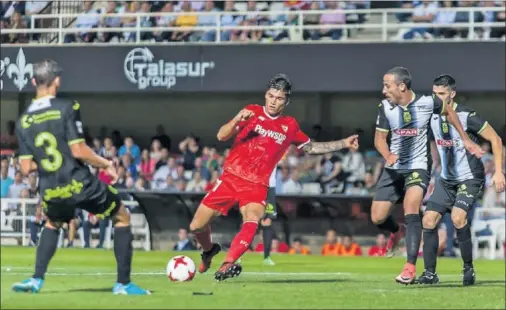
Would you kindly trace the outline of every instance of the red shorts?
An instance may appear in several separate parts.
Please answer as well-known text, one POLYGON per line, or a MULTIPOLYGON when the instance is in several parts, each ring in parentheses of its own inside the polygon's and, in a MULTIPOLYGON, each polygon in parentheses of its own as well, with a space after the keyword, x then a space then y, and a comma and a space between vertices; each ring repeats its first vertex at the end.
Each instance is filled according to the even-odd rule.
POLYGON ((268 189, 269 188, 261 184, 253 183, 232 174, 225 172, 218 180, 212 190, 206 195, 202 201, 202 204, 223 214, 223 215, 227 215, 228 211, 237 204, 241 207, 251 203, 257 203, 266 206, 266 200, 268 189))

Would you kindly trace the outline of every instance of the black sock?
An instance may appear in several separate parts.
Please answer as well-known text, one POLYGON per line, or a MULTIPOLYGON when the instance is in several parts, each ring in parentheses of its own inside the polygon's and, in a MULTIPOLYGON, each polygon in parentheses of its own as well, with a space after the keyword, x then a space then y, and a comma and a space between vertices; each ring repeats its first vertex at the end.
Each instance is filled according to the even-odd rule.
POLYGON ((417 260, 421 239, 422 230, 422 226, 421 219, 419 214, 410 214, 406 215, 405 214, 406 232, 405 240, 407 252, 407 259, 408 263, 415 264, 417 260))
POLYGON ((35 271, 33 278, 38 278, 43 279, 50 261, 54 255, 56 251, 58 245, 59 229, 52 229, 44 227, 40 237, 39 244, 37 250, 36 258, 35 271))
POLYGON ((264 254, 264 258, 266 258, 270 256, 272 246, 272 242, 275 234, 273 229, 271 225, 267 226, 263 226, 262 229, 263 234, 264 254))
POLYGON ((399 226, 398 224, 390 214, 383 223, 377 225, 378 228, 382 230, 385 230, 392 233, 395 233, 399 231, 399 226))
POLYGON ((460 229, 457 229, 457 238, 459 242, 459 247, 461 251, 461 253, 462 259, 464 263, 464 267, 473 268, 472 246, 471 235, 469 224, 466 224, 465 226, 460 229))
POLYGON ((437 229, 423 229, 423 254, 425 269, 431 273, 435 273, 437 261, 437 253, 439 245, 439 238, 437 229))
POLYGON ((114 253, 116 258, 117 264, 117 282, 122 284, 126 284, 130 283, 130 277, 132 260, 133 252, 132 242, 133 236, 131 232, 131 226, 125 227, 115 227, 114 232, 114 253))

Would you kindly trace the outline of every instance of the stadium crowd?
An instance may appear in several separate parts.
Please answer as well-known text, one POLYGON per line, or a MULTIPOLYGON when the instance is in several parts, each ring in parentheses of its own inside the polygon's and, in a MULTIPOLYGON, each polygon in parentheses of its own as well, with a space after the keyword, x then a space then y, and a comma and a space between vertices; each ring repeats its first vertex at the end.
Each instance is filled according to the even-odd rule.
MULTIPOLYGON (((171 138, 165 133, 162 126, 158 126, 156 135, 152 137, 150 145, 142 146, 138 145, 133 137, 127 136, 123 139, 118 130, 99 138, 86 135, 87 143, 99 154, 115 162, 118 168, 119 180, 115 187, 142 191, 153 190, 172 192, 182 191, 191 192, 206 192, 212 189, 222 172, 223 164, 228 154, 229 149, 219 150, 213 146, 200 146, 198 137, 188 136, 173 147, 171 138)), ((295 148, 290 148, 278 165, 276 180, 276 190, 278 194, 304 193, 321 194, 339 193, 349 195, 365 195, 372 194, 383 167, 383 161, 375 151, 351 152, 342 152, 318 156, 309 156, 300 152, 295 148)), ((1 198, 39 198, 37 190, 37 177, 34 173, 24 180, 19 170, 19 162, 15 156, 3 156, 1 163, 1 198)), ((493 158, 489 145, 485 142, 482 146, 487 153, 482 159, 486 168, 487 181, 482 201, 475 207, 506 207, 504 194, 497 194, 491 185, 491 178, 495 170, 493 158)), ((455 256, 455 233, 449 216, 445 216, 440 229, 441 255, 455 256)), ((89 248, 89 228, 101 228, 98 247, 102 247, 107 221, 100 221, 91 214, 83 213, 75 215, 81 218, 85 235, 85 242, 89 248)), ((362 255, 360 248, 353 250, 351 254, 352 236, 332 237, 332 233, 328 233, 327 239, 336 239, 336 245, 322 252, 330 251, 336 255, 362 255)), ((17 143, 13 128, 13 122, 9 122, 6 131, 0 136, 0 149, 17 149, 17 143)), ((276 241, 275 251, 299 254, 308 254, 302 238, 298 237, 292 241, 292 248, 285 248, 281 241, 276 241)), ((433 168, 433 175, 426 198, 429 198, 442 167, 436 162, 433 168)), ((102 171, 94 171, 104 183, 110 183, 110 178, 102 171)), ((33 231, 33 244, 37 242, 37 224, 32 220, 33 231)), ((179 242, 183 242, 187 233, 180 232, 179 242)), ((254 251, 261 251, 262 243, 259 243, 254 251)), ((379 235, 377 247, 383 244, 379 235)), ((17 209, 14 204, 8 209, 17 209)), ((70 236, 70 246, 74 237, 70 236)))
MULTIPOLYGON (((107 16, 107 14, 162 12, 181 12, 186 13, 177 16, 143 17, 140 22, 141 28, 154 27, 176 27, 217 26, 216 16, 208 15, 196 15, 195 12, 222 12, 220 19, 220 26, 246 26, 251 25, 298 26, 301 21, 305 25, 338 25, 367 23, 370 15, 366 14, 346 13, 350 9, 370 9, 371 1, 362 0, 350 1, 301 0, 297 1, 209 1, 84 1, 79 15, 65 27, 76 27, 76 33, 68 33, 64 39, 64 43, 79 42, 127 42, 136 40, 136 32, 90 32, 85 30, 98 27, 105 28, 136 27, 136 17, 124 16, 107 16), (298 10, 325 10, 320 14, 304 14, 302 21, 292 12, 298 10), (261 14, 270 11, 283 11, 287 13, 277 15, 261 14), (240 11, 248 11, 246 15, 239 14, 240 11)), ((413 8, 412 13, 399 13, 395 15, 397 22, 430 23, 434 24, 476 22, 505 22, 506 16, 504 11, 490 11, 478 12, 471 17, 469 12, 439 11, 439 7, 504 7, 504 1, 479 1, 462 0, 458 1, 397 1, 395 5, 400 8, 413 8)), ((31 27, 31 15, 44 13, 52 1, 2 1, 0 5, 0 28, 22 29, 31 27)), ((202 41, 214 41, 217 35, 215 30, 203 31, 184 30, 180 31, 141 31, 141 40, 161 42, 202 41)), ((224 30, 219 34, 221 41, 278 41, 291 38, 292 33, 288 30, 224 30)), ((424 39, 439 38, 453 38, 468 37, 468 27, 430 28, 423 27, 409 28, 400 27, 397 38, 407 40, 418 38, 424 39)), ((305 30, 301 35, 303 40, 319 40, 325 37, 335 40, 343 38, 343 30, 335 28, 305 30)), ((1 43, 23 43, 40 40, 40 34, 29 35, 25 33, 5 34, 1 36, 1 43)), ((504 26, 487 28, 478 28, 475 37, 488 38, 500 38, 505 36, 504 26)), ((42 24, 38 21, 34 28, 43 28, 42 24)), ((359 27, 359 31, 368 31, 359 27)))

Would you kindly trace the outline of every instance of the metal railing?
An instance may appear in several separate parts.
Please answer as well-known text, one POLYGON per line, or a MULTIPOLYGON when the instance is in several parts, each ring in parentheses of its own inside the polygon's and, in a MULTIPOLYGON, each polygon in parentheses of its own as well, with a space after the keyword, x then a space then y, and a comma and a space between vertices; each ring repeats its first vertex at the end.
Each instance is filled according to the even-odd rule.
MULTIPOLYGON (((366 38, 367 42, 387 42, 392 32, 400 29, 423 28, 443 28, 468 29, 468 40, 476 39, 474 35, 476 30, 482 28, 504 28, 504 22, 475 22, 474 15, 479 12, 504 12, 504 7, 463 7, 459 8, 439 8, 437 12, 469 12, 469 22, 447 23, 400 23, 395 20, 391 20, 390 15, 398 13, 413 13, 414 9, 360 9, 331 11, 327 10, 287 11, 269 11, 253 12, 249 11, 231 12, 174 12, 106 14, 93 13, 86 16, 109 17, 135 17, 135 26, 115 27, 105 27, 101 26, 85 28, 67 27, 63 21, 68 18, 76 18, 81 14, 52 14, 32 15, 31 29, 2 29, 2 33, 8 34, 25 33, 56 33, 58 37, 58 44, 63 44, 65 35, 78 32, 95 33, 134 33, 135 40, 127 43, 143 43, 141 34, 148 32, 160 32, 181 31, 204 32, 212 31, 218 34, 232 30, 247 31, 261 30, 266 31, 287 31, 291 33, 297 33, 300 37, 305 30, 340 29, 345 30, 360 29, 369 31, 375 34, 379 34, 379 38, 366 38), (183 15, 208 16, 215 16, 215 25, 209 26, 203 26, 171 27, 167 26, 143 27, 142 20, 146 17, 171 17, 176 18, 183 15), (222 17, 227 15, 238 16, 247 16, 251 14, 268 17, 285 16, 297 16, 297 25, 222 25, 222 17), (364 14, 370 17, 377 15, 379 22, 310 25, 305 23, 305 17, 312 15, 332 12, 348 16, 364 14), (54 28, 38 29, 34 27, 35 20, 52 19, 57 21, 58 27, 54 28)), ((354 40, 349 36, 348 31, 343 31, 343 38, 339 41, 349 41, 354 40)), ((215 42, 221 42, 221 36, 216 34, 215 42)), ((291 41, 303 42, 303 40, 295 40, 291 41)))
MULTIPOLYGON (((0 219, 1 223, 0 234, 0 238, 20 238, 23 246, 27 246, 30 235, 27 227, 27 223, 34 215, 29 214, 27 205, 35 207, 41 200, 35 199, 4 198, 0 199, 1 213, 0 219), (17 232, 13 225, 14 221, 21 221, 21 230, 17 232), (6 211, 17 214, 12 214, 6 215, 6 211), (16 205, 16 208, 9 207, 9 205, 16 205)), ((138 206, 137 201, 122 201, 125 206, 134 207, 138 206)))

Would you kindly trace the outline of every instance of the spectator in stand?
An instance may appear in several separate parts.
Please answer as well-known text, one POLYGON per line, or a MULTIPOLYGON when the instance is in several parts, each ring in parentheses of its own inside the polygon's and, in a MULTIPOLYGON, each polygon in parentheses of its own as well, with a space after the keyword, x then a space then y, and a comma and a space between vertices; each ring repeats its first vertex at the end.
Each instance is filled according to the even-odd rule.
POLYGON ((484 153, 482 157, 481 158, 482 163, 485 164, 487 161, 492 160, 493 162, 493 155, 491 151, 491 145, 488 141, 484 141, 481 145, 482 149, 484 153))
POLYGON ((217 183, 216 183, 219 178, 220 175, 218 171, 215 170, 212 172, 211 179, 207 184, 205 190, 205 192, 209 192, 210 191, 215 187, 217 183))
MULTIPOLYGON (((165 15, 156 17, 156 25, 159 27, 175 27, 176 17, 173 15, 165 15)), ((172 41, 172 31, 155 31, 153 34, 155 38, 156 42, 168 41, 172 41)), ((173 3, 170 1, 166 1, 161 11, 163 13, 174 13, 174 8, 173 3)), ((163 143, 160 139, 164 147, 170 148, 170 139, 168 145, 163 143)), ((159 125, 157 127, 157 132, 160 127, 163 132, 163 126, 159 125)), ((159 138, 158 136, 154 138, 159 138)))
POLYGON ((97 137, 96 137, 94 138, 93 139, 93 146, 92 148, 95 153, 100 156, 104 156, 104 148, 103 148, 101 140, 97 137))
POLYGON ((133 138, 131 137, 126 137, 124 140, 124 145, 120 147, 118 154, 118 156, 123 157, 123 155, 128 154, 132 157, 133 163, 136 165, 140 163, 141 153, 139 146, 135 144, 133 138))
POLYGON ((174 251, 194 251, 198 249, 189 237, 187 229, 181 228, 178 233, 178 237, 179 241, 174 245, 173 250, 174 251))
POLYGON ((214 148, 209 148, 209 150, 207 158, 203 158, 205 161, 205 165, 208 171, 218 171, 220 170, 220 166, 219 161, 220 156, 217 151, 216 148, 212 147, 214 148))
MULTIPOLYGON (((290 249, 290 247, 286 243, 281 241, 276 237, 274 237, 272 241, 271 252, 272 253, 288 253, 290 249)), ((263 242, 261 242, 256 245, 254 252, 262 252, 263 254, 264 248, 263 242)))
POLYGON ((90 248, 90 243, 91 229, 99 228, 99 241, 96 247, 97 249, 102 248, 104 243, 105 237, 106 229, 109 223, 109 219, 99 220, 95 215, 84 210, 81 210, 83 217, 83 221, 82 226, 83 230, 84 248, 90 248))
POLYGON ((23 190, 27 188, 27 186, 23 181, 23 177, 20 171, 16 171, 14 181, 9 187, 8 194, 7 193, 7 198, 21 198, 21 194, 23 190))
POLYGON ((15 122, 13 121, 8 121, 6 125, 6 132, 2 132, 0 135, 0 148, 5 149, 9 149, 13 150, 17 149, 18 145, 17 139, 15 133, 15 122))
MULTIPOLYGON (((175 26, 180 27, 193 27, 197 26, 198 22, 198 18, 196 14, 193 14, 192 4, 188 1, 183 1, 181 6, 181 10, 186 14, 176 16, 175 26)), ((190 36, 193 34, 193 30, 189 29, 191 30, 174 31, 171 36, 172 41, 182 41, 187 42, 190 40, 190 36)))
MULTIPOLYGON (((249 13, 243 17, 243 19, 240 25, 245 26, 255 26, 259 25, 259 20, 262 18, 255 12, 258 12, 257 5, 256 1, 247 1, 247 11, 251 13, 249 13)), ((243 30, 238 32, 233 40, 247 41, 251 39, 253 41, 258 41, 262 38, 263 34, 263 30, 254 30, 250 31, 246 30, 243 30)))
POLYGON ((146 149, 142 151, 141 158, 140 162, 138 166, 138 170, 139 172, 141 177, 143 177, 146 181, 151 182, 153 179, 153 175, 155 171, 155 169, 156 161, 150 157, 150 152, 146 149))
MULTIPOLYGON (((156 128, 156 136, 152 138, 152 140, 157 139, 155 140, 159 140, 162 146, 162 148, 167 148, 169 151, 171 148, 171 140, 169 136, 165 133, 165 130, 163 126, 162 125, 158 125, 156 128)), ((166 2, 169 3, 171 2, 166 2)))
POLYGON ((329 256, 338 255, 338 252, 341 246, 341 244, 337 237, 336 231, 331 229, 327 231, 326 237, 326 241, 323 247, 322 246, 321 254, 325 256, 329 256))
POLYGON ((180 192, 184 192, 186 187, 186 180, 184 179, 180 179, 176 180, 176 191, 180 192))
POLYGON ((147 188, 146 180, 142 177, 138 177, 135 183, 135 190, 141 191, 145 191, 147 188))
MULTIPOLYGON (((31 16, 39 14, 49 5, 50 1, 38 0, 36 1, 25 1, 25 4, 24 17, 27 27, 30 28, 31 26, 31 16)), ((36 20, 35 23, 34 28, 36 28, 40 27, 40 20, 36 20)), ((32 36, 34 40, 38 40, 40 34, 36 34, 32 36)))
POLYGON ((2 158, 1 163, 0 179, 1 187, 0 198, 7 198, 9 191, 10 186, 14 183, 14 180, 8 176, 9 166, 9 162, 7 158, 2 158))
POLYGON ((302 190, 302 186, 298 180, 298 171, 297 169, 293 169, 291 170, 289 178, 285 181, 283 182, 282 187, 282 193, 292 193, 296 194, 301 192, 302 190))
MULTIPOLYGON (((213 27, 217 25, 217 20, 218 16, 212 15, 201 15, 199 16, 198 17, 198 25, 201 26, 213 27)), ((201 41, 208 42, 212 42, 216 40, 216 31, 214 30, 210 30, 203 32, 203 33, 201 37, 201 41)), ((204 11, 207 12, 216 12, 219 11, 215 8, 214 1, 210 0, 206 0, 208 1, 205 1, 204 11)))
MULTIPOLYGON (((412 22, 417 23, 431 23, 433 22, 438 9, 438 2, 427 0, 423 0, 420 4, 416 5, 414 11, 413 10, 412 22)), ((409 40, 414 38, 417 36, 428 39, 433 36, 428 32, 432 30, 426 27, 417 27, 410 30, 403 35, 404 40, 409 40)))
POLYGON ((203 161, 202 157, 198 157, 195 159, 193 172, 200 172, 201 175, 203 180, 208 181, 210 178, 210 173, 206 166, 205 167, 203 161))
POLYGON ((121 159, 122 159, 122 162, 121 163, 123 167, 125 167, 127 175, 131 176, 134 180, 137 179, 137 169, 135 165, 132 161, 130 154, 124 154, 121 159))
POLYGON ((350 175, 345 179, 345 182, 353 184, 354 186, 358 186, 363 185, 365 177, 365 165, 363 155, 359 152, 355 150, 348 150, 347 154, 343 157, 342 164, 343 170, 350 175))
MULTIPOLYGON (((156 21, 154 17, 150 16, 144 16, 140 17, 140 26, 143 28, 148 28, 153 27, 156 23, 156 21)), ((139 13, 151 13, 151 2, 149 1, 143 1, 140 8, 139 13)), ((140 39, 142 41, 154 39, 154 36, 152 32, 143 30, 141 28, 140 39)))
POLYGON ((195 137, 191 136, 189 136, 179 143, 179 148, 182 153, 183 157, 183 165, 185 170, 193 170, 196 157, 199 156, 200 150, 200 148, 195 137))
POLYGON ((194 170, 192 179, 187 183, 186 190, 188 192, 205 192, 205 189, 207 185, 207 181, 203 179, 200 172, 199 171, 195 171, 194 170))
POLYGON ((176 161, 173 157, 169 158, 167 164, 162 166, 156 170, 155 174, 154 174, 151 186, 152 189, 162 189, 159 187, 163 187, 166 180, 168 176, 172 177, 173 179, 177 179, 178 177, 177 170, 176 161))
MULTIPOLYGON (((27 28, 26 23, 22 17, 20 12, 16 11, 11 15, 10 21, 9 28, 14 29, 18 29, 18 30, 27 28)), ((13 33, 11 34, 10 35, 10 43, 28 43, 29 41, 29 37, 28 33, 13 33)))
POLYGON ((78 16, 75 22, 75 28, 80 29, 79 34, 66 34, 64 38, 64 43, 70 43, 78 41, 89 43, 94 41, 97 36, 97 32, 87 32, 91 29, 97 27, 100 21, 100 17, 97 10, 93 9, 93 1, 83 1, 83 13, 78 16))
POLYGON ((135 186, 135 181, 131 176, 127 176, 125 181, 125 185, 126 189, 130 189, 131 190, 136 189, 134 188, 135 186))
POLYGON ((164 184, 159 186, 159 187, 155 189, 159 190, 163 190, 169 192, 176 192, 177 190, 176 185, 172 176, 170 175, 168 175, 164 184))
MULTIPOLYGON (((243 20, 243 17, 235 14, 238 12, 234 9, 234 0, 226 0, 224 6, 224 11, 221 16, 220 25, 223 26, 237 26, 241 24, 243 20)), ((221 34, 221 41, 230 41, 233 36, 237 36, 238 30, 224 30, 221 34)))
POLYGON ((29 175, 28 180, 28 187, 27 185, 28 197, 31 198, 39 198, 38 184, 38 179, 36 174, 33 173, 29 175))
POLYGON ((151 144, 151 148, 148 156, 156 162, 158 162, 162 157, 162 147, 160 141, 157 139, 153 139, 151 144))
MULTIPOLYGON (((320 14, 320 25, 342 25, 346 24, 346 16, 343 9, 339 7, 343 4, 341 2, 331 1, 325 1, 327 12, 320 14)), ((312 40, 318 40, 322 37, 330 36, 334 40, 338 40, 342 37, 343 29, 335 28, 323 28, 318 32, 313 33, 312 40)))
POLYGON ((378 234, 376 240, 376 244, 369 249, 368 256, 385 256, 387 251, 386 244, 387 244, 385 236, 382 234, 378 234))
MULTIPOLYGON (((127 2, 127 4, 125 7, 125 13, 136 13, 140 12, 141 8, 141 2, 139 1, 130 1, 132 2, 127 2)), ((135 27, 137 22, 137 18, 134 16, 125 16, 121 18, 121 20, 122 25, 126 28, 135 27)), ((134 42, 136 39, 136 31, 132 32, 128 31, 123 33, 123 37, 125 41, 130 42, 134 42)))
MULTIPOLYGON (((500 11, 494 12, 493 22, 498 22, 503 24, 506 23, 506 14, 505 5, 506 5, 505 1, 499 1, 500 5, 503 9, 500 11)), ((490 37, 493 38, 504 38, 506 35, 506 31, 504 26, 497 26, 493 28, 492 28, 490 32, 490 37)), ((488 2, 486 3, 490 2, 492 1, 486 1, 488 2)))
MULTIPOLYGON (((455 20, 456 23, 469 23, 473 18, 474 22, 479 22, 483 21, 483 15, 479 12, 474 12, 472 17, 470 16, 471 12, 457 12, 455 20)), ((464 28, 458 29, 457 31, 461 38, 469 38, 469 31, 468 26, 464 28)), ((460 1, 459 2, 459 7, 464 7, 468 8, 473 7, 474 3, 474 1, 470 0, 462 0, 460 1)), ((470 35, 474 36, 474 32, 470 35)))
POLYGON ((293 241, 292 246, 289 251, 288 253, 292 255, 299 254, 303 255, 307 255, 311 254, 311 253, 308 247, 303 245, 303 240, 300 238, 295 238, 293 241))
MULTIPOLYGON (((107 16, 107 14, 119 14, 123 12, 124 8, 118 5, 116 1, 107 1, 106 7, 102 8, 100 12, 102 15, 100 19, 100 27, 107 28, 121 28, 121 17, 117 16, 107 16)), ((100 37, 101 42, 112 42, 110 41, 116 42, 120 40, 121 34, 120 32, 103 32, 100 37)))
POLYGON ((108 159, 111 159, 117 156, 117 150, 115 146, 113 145, 113 141, 111 138, 107 137, 104 140, 103 152, 103 156, 108 159))
MULTIPOLYGON (((455 11, 441 11, 443 10, 437 12, 434 20, 434 24, 454 24, 457 12, 455 11)), ((434 33, 436 37, 453 38, 457 32, 455 28, 451 27, 446 27, 442 28, 435 28, 434 33)), ((451 0, 442 1, 443 8, 452 8, 456 6, 456 2, 451 0)))
POLYGON ((118 179, 115 185, 120 187, 117 188, 125 188, 126 186, 126 168, 120 165, 116 165, 117 169, 118 177, 118 179))
POLYGON ((341 256, 360 256, 362 255, 362 251, 358 243, 353 242, 353 239, 351 235, 345 235, 343 239, 343 243, 339 250, 338 251, 338 255, 341 256))
MULTIPOLYGON (((9 22, 8 20, 4 18, 0 18, 0 43, 5 44, 11 43, 10 42, 10 35, 1 30, 5 29, 9 29, 9 22)), ((4 72, 7 66, 2 60, 1 64, 2 66, 0 70, 0 76, 3 75, 4 72)))
MULTIPOLYGON (((155 168, 155 172, 163 166, 168 164, 169 160, 169 152, 167 148, 162 148, 161 151, 160 159, 156 162, 155 168)), ((175 165, 175 161, 174 159, 174 163, 175 165)))

